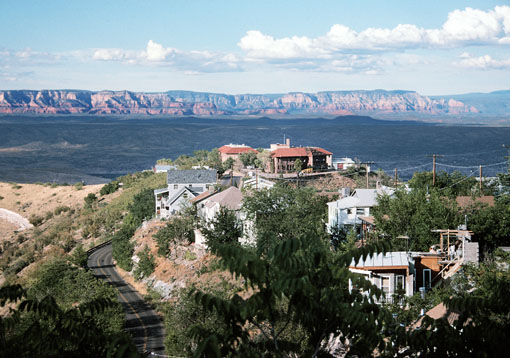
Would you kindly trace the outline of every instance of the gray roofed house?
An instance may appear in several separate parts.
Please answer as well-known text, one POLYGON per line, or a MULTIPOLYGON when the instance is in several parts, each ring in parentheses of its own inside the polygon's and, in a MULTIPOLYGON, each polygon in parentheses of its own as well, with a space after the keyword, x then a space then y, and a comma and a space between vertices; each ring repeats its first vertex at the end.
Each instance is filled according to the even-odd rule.
POLYGON ((200 170, 172 170, 167 172, 167 184, 191 184, 212 183, 216 183, 217 179, 217 170, 206 170, 202 169, 200 170))
POLYGON ((392 196, 396 192, 394 188, 383 186, 376 189, 356 189, 350 196, 342 198, 333 202, 328 202, 328 228, 336 227, 340 228, 346 226, 362 225, 360 217, 366 217, 371 215, 371 209, 377 205, 377 196, 386 195, 392 196))
POLYGON ((162 218, 167 218, 176 213, 193 198, 213 188, 217 181, 217 174, 216 170, 169 170, 167 173, 167 188, 158 189, 154 190, 156 202, 156 216, 162 218))

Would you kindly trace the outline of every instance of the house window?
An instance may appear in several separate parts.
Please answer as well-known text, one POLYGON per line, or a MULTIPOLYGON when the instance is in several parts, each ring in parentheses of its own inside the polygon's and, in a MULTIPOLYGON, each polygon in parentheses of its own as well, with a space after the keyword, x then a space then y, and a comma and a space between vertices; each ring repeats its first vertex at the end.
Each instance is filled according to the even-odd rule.
POLYGON ((189 184, 189 188, 192 188, 194 186, 191 184, 189 184))
POLYGON ((423 286, 421 287, 425 287, 427 290, 431 288, 431 270, 429 269, 424 269, 423 272, 423 286))
POLYGON ((405 283, 404 276, 402 275, 399 275, 395 276, 395 290, 401 290, 405 289, 405 283))
POLYGON ((365 213, 365 212, 364 208, 357 208, 356 210, 356 214, 359 215, 364 215, 365 213))
POLYGON ((186 192, 184 193, 183 194, 183 198, 186 199, 188 198, 188 193, 186 192))
POLYGON ((390 277, 388 276, 381 276, 381 289, 383 292, 383 298, 385 299, 389 299, 390 297, 391 290, 390 281, 390 277))
POLYGON ((178 188, 178 184, 174 184, 174 190, 177 190, 178 188))

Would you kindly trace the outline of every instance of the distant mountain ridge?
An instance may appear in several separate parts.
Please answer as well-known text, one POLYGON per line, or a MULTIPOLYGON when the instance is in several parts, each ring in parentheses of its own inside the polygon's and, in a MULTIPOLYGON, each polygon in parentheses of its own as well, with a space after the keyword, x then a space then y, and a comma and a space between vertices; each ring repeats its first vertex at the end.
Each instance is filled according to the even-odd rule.
POLYGON ((327 91, 314 93, 292 92, 285 94, 242 94, 238 95, 185 91, 172 91, 152 93, 146 92, 116 91, 56 90, 0 90, 0 113, 8 114, 137 114, 186 116, 193 115, 201 116, 248 115, 304 115, 308 114, 325 115, 370 114, 392 114, 455 115, 479 112, 478 108, 451 97, 431 97, 423 96, 413 91, 389 91, 383 90, 361 91, 327 91))

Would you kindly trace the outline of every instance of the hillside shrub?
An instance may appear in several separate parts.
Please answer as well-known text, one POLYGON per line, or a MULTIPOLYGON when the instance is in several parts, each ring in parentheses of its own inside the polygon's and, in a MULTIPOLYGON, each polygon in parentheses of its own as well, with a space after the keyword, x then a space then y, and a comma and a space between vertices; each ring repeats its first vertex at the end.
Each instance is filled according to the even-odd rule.
POLYGON ((54 215, 59 215, 63 212, 66 212, 70 210, 71 209, 67 206, 59 206, 54 209, 54 215))
POLYGON ((140 253, 139 251, 138 255, 139 261, 135 270, 134 275, 137 280, 150 276, 154 272, 156 265, 155 259, 150 250, 146 244, 144 248, 140 253))
POLYGON ((156 240, 158 249, 158 255, 167 256, 170 254, 170 244, 189 244, 195 241, 193 217, 185 216, 182 217, 175 217, 170 220, 167 225, 158 231, 154 236, 156 240))
POLYGON ((38 226, 42 224, 44 220, 44 218, 40 216, 34 214, 30 216, 29 221, 33 226, 38 226))
POLYGON ((113 193, 118 190, 119 186, 119 184, 117 181, 113 181, 111 182, 106 184, 101 188, 100 193, 101 196, 107 195, 113 193))

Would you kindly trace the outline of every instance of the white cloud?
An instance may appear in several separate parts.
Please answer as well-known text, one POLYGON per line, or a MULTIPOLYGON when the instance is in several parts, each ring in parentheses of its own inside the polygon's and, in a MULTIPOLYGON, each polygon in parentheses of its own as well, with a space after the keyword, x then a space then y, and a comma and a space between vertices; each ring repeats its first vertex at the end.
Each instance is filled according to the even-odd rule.
POLYGON ((95 60, 109 61, 116 60, 123 60, 127 58, 126 53, 124 50, 120 49, 98 49, 94 51, 92 58, 95 60))
POLYGON ((149 40, 144 50, 138 51, 130 51, 114 48, 109 48, 95 49, 91 57, 93 60, 108 61, 119 61, 129 65, 160 66, 172 67, 180 70, 189 71, 189 73, 216 72, 222 72, 241 71, 241 60, 236 54, 205 51, 184 51, 170 47, 166 47, 152 40, 149 40))
POLYGON ((161 61, 165 60, 167 56, 175 51, 174 49, 170 48, 164 48, 162 45, 152 41, 150 39, 147 45, 146 50, 143 54, 143 55, 147 60, 152 61, 161 61))
POLYGON ((451 11, 442 27, 437 29, 424 29, 411 24, 400 24, 393 28, 368 28, 359 32, 355 31, 344 25, 336 24, 323 36, 311 38, 305 36, 276 38, 256 30, 249 31, 238 41, 238 46, 247 53, 248 58, 261 59, 330 58, 339 53, 353 53, 363 51, 388 51, 411 48, 452 47, 459 47, 473 45, 487 45, 510 44, 510 6, 497 6, 493 10, 485 11, 469 8, 451 11))
POLYGON ((465 68, 470 68, 486 70, 493 69, 510 69, 510 59, 506 59, 502 60, 493 59, 490 55, 486 55, 477 57, 472 57, 468 54, 463 54, 459 57, 463 58, 459 62, 455 62, 454 64, 465 68))

